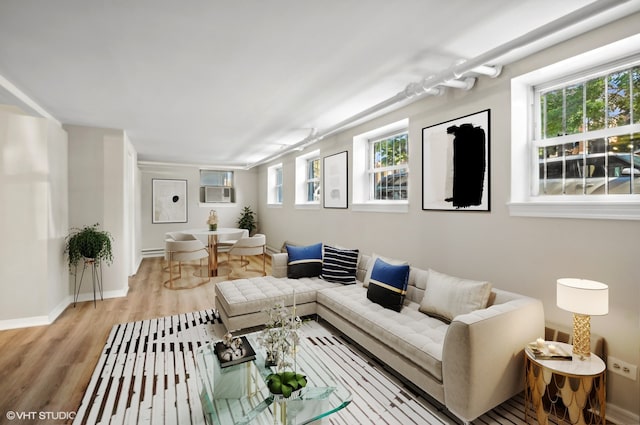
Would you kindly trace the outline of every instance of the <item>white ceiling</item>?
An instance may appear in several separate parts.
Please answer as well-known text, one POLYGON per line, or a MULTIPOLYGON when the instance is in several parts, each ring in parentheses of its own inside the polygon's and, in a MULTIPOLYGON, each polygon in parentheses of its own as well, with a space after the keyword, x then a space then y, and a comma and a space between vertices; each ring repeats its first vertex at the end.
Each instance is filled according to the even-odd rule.
MULTIPOLYGON (((301 141, 314 131, 324 130, 404 90, 408 84, 452 68, 460 59, 471 59, 593 2, 582 0, 498 0, 470 1, 454 0, 185 0, 98 1, 94 0, 0 0, 0 75, 6 79, 0 92, 0 102, 18 104, 29 110, 7 86, 14 86, 62 123, 124 129, 138 152, 140 160, 236 166, 251 165, 282 150, 283 146, 301 141)), ((499 59, 503 65, 525 54, 639 9, 639 2, 634 0, 581 24, 499 59)))

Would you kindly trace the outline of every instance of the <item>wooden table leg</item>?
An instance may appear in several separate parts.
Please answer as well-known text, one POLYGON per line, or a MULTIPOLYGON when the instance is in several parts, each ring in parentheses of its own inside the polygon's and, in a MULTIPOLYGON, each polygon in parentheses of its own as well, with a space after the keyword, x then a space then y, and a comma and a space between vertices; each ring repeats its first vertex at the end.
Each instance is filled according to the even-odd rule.
POLYGON ((210 276, 214 277, 217 276, 218 263, 217 252, 217 235, 213 234, 209 234, 209 258, 210 272, 210 276))

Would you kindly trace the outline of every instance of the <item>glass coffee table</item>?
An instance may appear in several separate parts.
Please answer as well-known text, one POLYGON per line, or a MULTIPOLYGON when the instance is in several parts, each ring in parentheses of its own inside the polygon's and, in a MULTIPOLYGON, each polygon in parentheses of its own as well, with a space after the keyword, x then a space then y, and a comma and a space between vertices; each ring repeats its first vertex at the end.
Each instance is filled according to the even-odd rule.
POLYGON ((340 385, 325 365, 311 344, 303 337, 296 356, 296 370, 307 377, 308 384, 303 389, 299 398, 276 402, 266 386, 265 379, 274 369, 265 366, 265 351, 257 341, 258 333, 245 334, 256 353, 256 360, 221 368, 215 353, 215 342, 206 343, 196 351, 196 372, 201 403, 208 424, 215 425, 248 424, 268 424, 297 425, 306 424, 323 418, 347 406, 353 400, 350 391, 340 385))

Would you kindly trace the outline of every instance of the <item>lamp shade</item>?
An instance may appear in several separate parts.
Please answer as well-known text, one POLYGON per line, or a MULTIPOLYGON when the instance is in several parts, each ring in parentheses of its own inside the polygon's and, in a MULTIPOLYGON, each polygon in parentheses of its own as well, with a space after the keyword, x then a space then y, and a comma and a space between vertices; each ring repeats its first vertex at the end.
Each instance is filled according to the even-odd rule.
POLYGON ((557 306, 562 309, 574 313, 585 315, 606 315, 608 312, 608 286, 600 282, 589 280, 574 278, 562 278, 557 280, 557 306))

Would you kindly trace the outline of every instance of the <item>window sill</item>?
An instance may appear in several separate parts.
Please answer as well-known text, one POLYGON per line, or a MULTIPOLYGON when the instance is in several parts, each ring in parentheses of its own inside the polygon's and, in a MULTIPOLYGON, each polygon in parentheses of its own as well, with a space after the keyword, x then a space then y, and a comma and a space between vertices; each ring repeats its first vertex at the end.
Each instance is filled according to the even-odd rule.
POLYGON ((351 206, 352 211, 361 212, 372 212, 395 213, 409 213, 409 203, 405 201, 396 201, 394 202, 377 202, 355 203, 351 206))
POLYGON ((267 203, 267 208, 282 208, 283 206, 283 204, 281 203, 269 203, 268 205, 267 203))
POLYGON ((507 204, 511 216, 530 217, 567 218, 592 219, 635 220, 640 220, 640 201, 599 202, 587 201, 541 201, 537 200, 528 202, 511 202, 507 204))
POLYGON ((307 203, 295 204, 295 208, 298 209, 320 209, 320 203, 316 203, 307 203))

